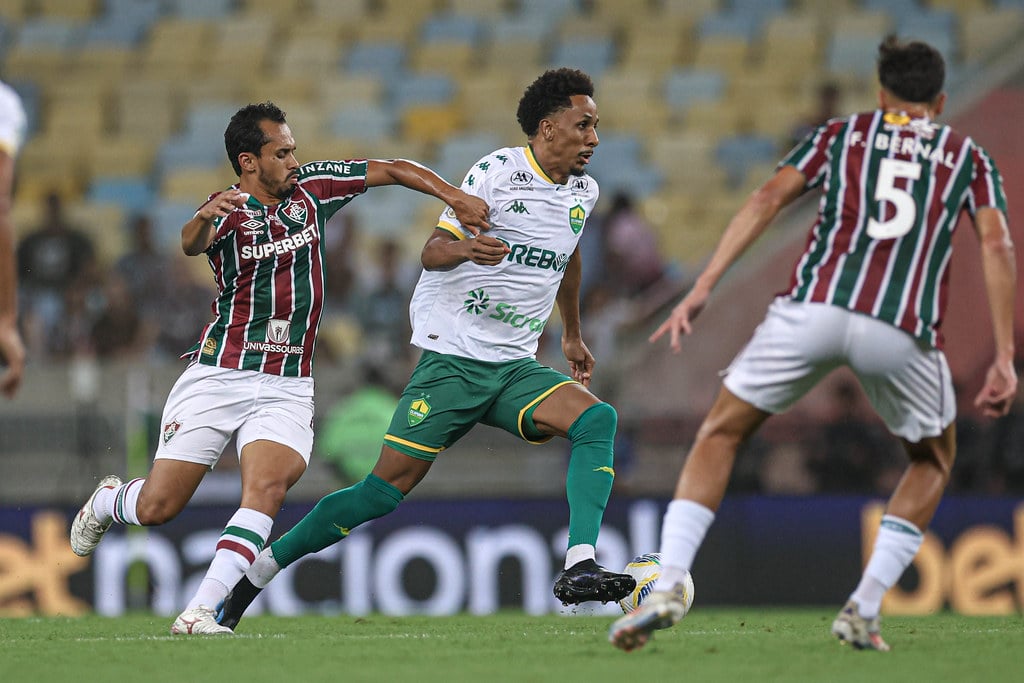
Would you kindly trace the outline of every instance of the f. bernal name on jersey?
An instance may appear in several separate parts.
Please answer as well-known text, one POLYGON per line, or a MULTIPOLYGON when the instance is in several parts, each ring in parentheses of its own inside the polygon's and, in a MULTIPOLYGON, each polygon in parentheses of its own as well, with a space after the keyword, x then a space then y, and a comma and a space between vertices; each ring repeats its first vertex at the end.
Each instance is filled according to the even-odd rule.
POLYGON ((260 260, 273 256, 289 253, 314 242, 317 236, 316 226, 308 226, 300 232, 281 239, 268 242, 241 246, 241 257, 245 259, 260 260))

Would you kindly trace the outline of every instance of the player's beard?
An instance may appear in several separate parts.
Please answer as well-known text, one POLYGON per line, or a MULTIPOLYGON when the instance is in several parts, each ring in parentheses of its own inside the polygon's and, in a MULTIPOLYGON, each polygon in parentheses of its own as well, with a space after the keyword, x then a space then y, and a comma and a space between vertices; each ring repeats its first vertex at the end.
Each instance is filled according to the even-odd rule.
POLYGON ((283 183, 277 184, 272 186, 268 177, 262 172, 259 177, 260 183, 269 188, 273 187, 270 193, 277 198, 281 200, 287 199, 294 191, 297 185, 297 175, 289 175, 283 183))

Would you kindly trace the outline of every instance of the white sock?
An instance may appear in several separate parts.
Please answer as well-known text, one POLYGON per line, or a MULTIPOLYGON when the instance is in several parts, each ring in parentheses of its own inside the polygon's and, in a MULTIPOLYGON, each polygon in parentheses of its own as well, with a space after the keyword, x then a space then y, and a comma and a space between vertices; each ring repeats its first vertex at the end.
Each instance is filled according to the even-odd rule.
POLYGON ((686 573, 690 570, 696 554, 705 536, 715 517, 715 512, 700 504, 686 499, 677 499, 670 502, 664 516, 661 534, 661 576, 659 581, 664 589, 683 581, 686 573))
POLYGON ((911 564, 923 541, 923 535, 917 527, 906 520, 890 515, 885 515, 882 519, 871 556, 860 581, 850 598, 858 604, 860 615, 869 619, 878 615, 884 594, 895 585, 906 569, 911 564))
POLYGON ((105 522, 111 519, 121 524, 140 526, 137 511, 137 502, 146 480, 142 478, 135 478, 109 491, 104 490, 94 500, 94 511, 101 521, 105 522))
POLYGON ((276 561, 273 555, 272 547, 268 546, 257 558, 255 562, 246 570, 245 575, 255 587, 262 589, 280 572, 282 568, 276 561))
POLYGON ((584 544, 578 544, 571 547, 567 550, 564 568, 567 569, 580 562, 589 559, 596 559, 596 551, 594 545, 584 544))
POLYGON ((243 575, 261 551, 270 533, 273 522, 273 518, 253 509, 239 508, 229 521, 218 541, 214 558, 196 594, 188 604, 186 610, 202 605, 214 608, 226 597, 230 589, 243 575))

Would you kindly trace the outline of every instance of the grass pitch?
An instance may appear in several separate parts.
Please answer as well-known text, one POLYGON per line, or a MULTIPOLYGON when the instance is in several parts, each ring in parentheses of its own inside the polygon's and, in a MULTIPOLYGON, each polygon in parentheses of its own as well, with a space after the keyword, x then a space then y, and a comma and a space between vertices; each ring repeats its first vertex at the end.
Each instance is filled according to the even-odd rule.
POLYGON ((952 614, 883 618, 883 635, 894 648, 890 653, 859 652, 838 643, 828 633, 835 609, 784 610, 771 608, 697 609, 675 628, 662 631, 644 649, 627 655, 607 644, 608 617, 527 616, 515 612, 489 616, 424 617, 349 616, 255 617, 243 620, 235 636, 190 638, 168 636, 169 618, 151 616, 0 619, 0 678, 7 683, 35 681, 89 683, 96 681, 249 681, 415 682, 508 681, 615 683, 640 680, 701 682, 724 681, 883 681, 1020 681, 1024 622, 1021 617, 966 617, 952 614))

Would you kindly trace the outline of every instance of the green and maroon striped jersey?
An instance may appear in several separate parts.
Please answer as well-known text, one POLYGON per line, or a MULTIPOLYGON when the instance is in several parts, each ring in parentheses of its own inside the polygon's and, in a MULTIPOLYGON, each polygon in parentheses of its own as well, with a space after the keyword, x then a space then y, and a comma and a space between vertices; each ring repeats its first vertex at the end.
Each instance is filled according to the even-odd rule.
POLYGON ((184 355, 207 365, 258 371, 281 376, 310 377, 316 337, 323 306, 325 276, 323 266, 324 249, 322 239, 326 221, 353 198, 366 190, 367 160, 315 161, 300 167, 298 184, 289 198, 276 205, 265 206, 252 196, 243 207, 216 221, 216 236, 206 252, 219 292, 212 306, 214 318, 204 329, 197 344, 184 355))
POLYGON ((828 121, 799 144, 780 162, 800 170, 807 180, 806 188, 822 187, 818 215, 804 251, 795 268, 787 295, 798 301, 828 303, 861 312, 895 325, 934 347, 941 348, 943 341, 940 328, 948 296, 948 280, 953 234, 962 210, 973 216, 978 208, 993 207, 1006 212, 1006 199, 999 174, 989 154, 971 139, 944 125, 898 113, 878 110, 828 121))

